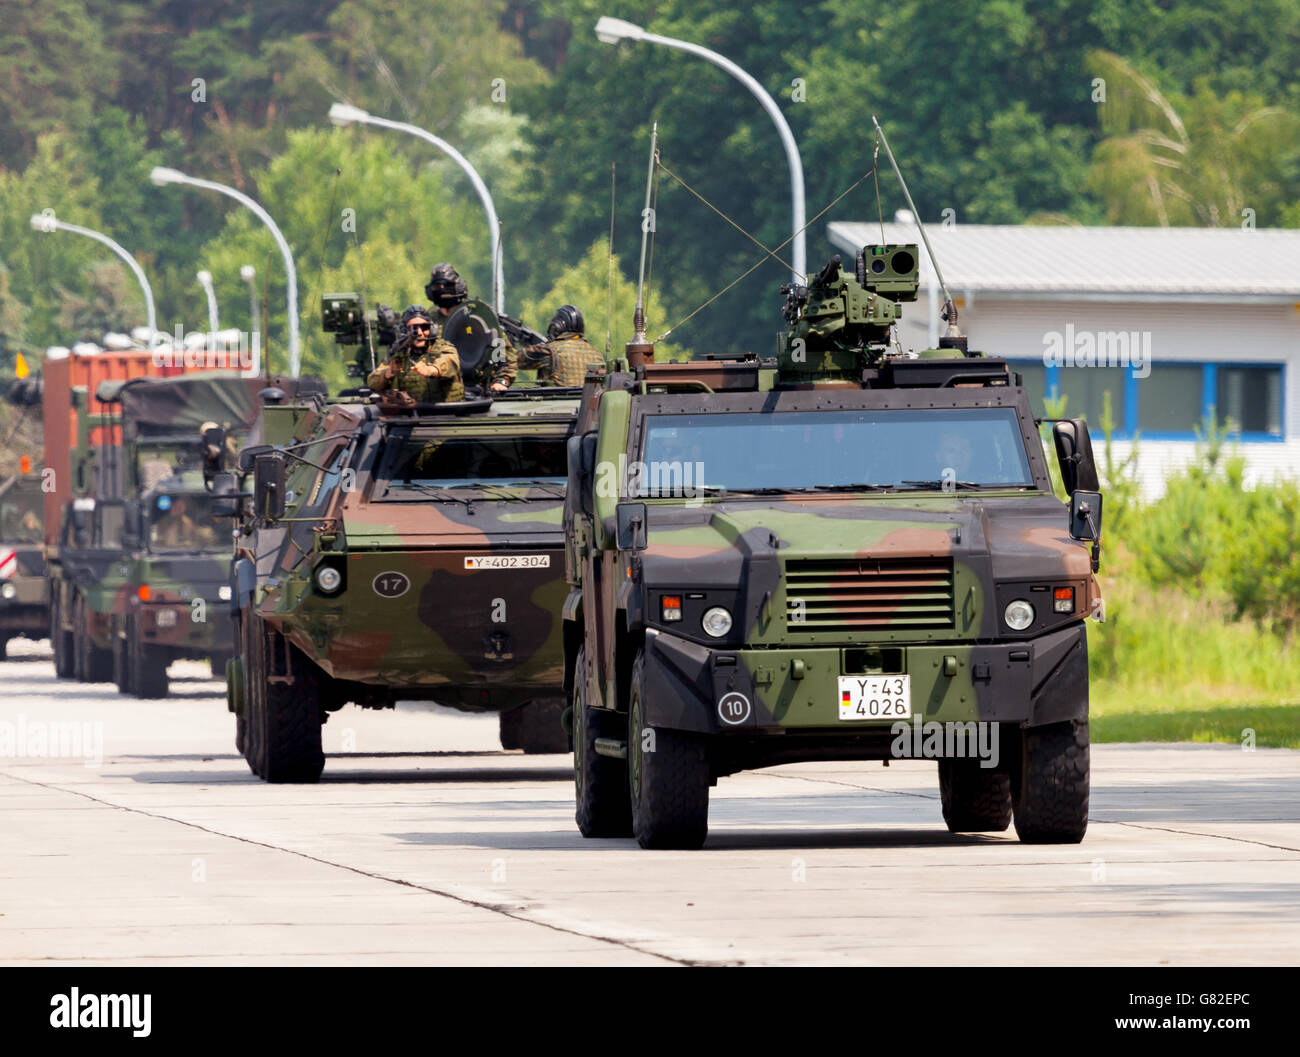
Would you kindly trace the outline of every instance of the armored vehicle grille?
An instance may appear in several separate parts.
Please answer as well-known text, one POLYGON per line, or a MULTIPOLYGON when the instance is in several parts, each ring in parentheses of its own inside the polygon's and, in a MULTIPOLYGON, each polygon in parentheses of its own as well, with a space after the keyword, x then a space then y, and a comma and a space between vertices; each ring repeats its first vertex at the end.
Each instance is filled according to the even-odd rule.
POLYGON ((878 630, 941 629, 954 627, 954 576, 952 559, 885 559, 864 558, 851 560, 791 559, 786 565, 786 621, 790 632, 857 632, 878 630))

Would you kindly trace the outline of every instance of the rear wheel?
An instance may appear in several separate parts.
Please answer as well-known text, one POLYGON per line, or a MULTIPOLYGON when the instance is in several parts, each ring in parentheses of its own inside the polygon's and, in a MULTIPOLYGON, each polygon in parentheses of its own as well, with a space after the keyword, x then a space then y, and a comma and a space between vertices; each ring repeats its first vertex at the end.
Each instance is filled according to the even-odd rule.
POLYGON ((587 703, 585 668, 585 651, 580 648, 575 664, 573 706, 573 744, 577 825, 583 836, 588 838, 627 837, 633 834, 628 784, 628 769, 625 761, 600 755, 595 750, 595 740, 601 736, 627 738, 626 716, 592 708, 587 703), (615 725, 621 729, 615 734, 615 725))
POLYGON ((569 739, 563 728, 561 720, 565 705, 563 697, 536 699, 500 715, 499 721, 500 737, 503 749, 521 749, 528 754, 544 754, 565 753, 569 752, 569 739))
POLYGON ((1012 816, 1012 803, 1009 777, 1005 771, 981 767, 979 759, 940 759, 938 768, 943 817, 950 832, 1000 832, 1008 829, 1012 816))
POLYGON ((627 758, 629 774, 630 800, 634 834, 642 848, 699 849, 706 839, 709 793, 709 768, 703 740, 676 731, 649 727, 645 719, 644 651, 638 653, 631 677, 627 758))
POLYGON ((124 648, 127 692, 137 697, 145 699, 160 699, 169 695, 169 681, 167 670, 168 658, 162 649, 143 642, 138 615, 129 615, 126 619, 126 635, 124 648))
POLYGON ((1022 730, 1022 751, 1011 782, 1015 829, 1022 843, 1079 843, 1087 830, 1090 781, 1089 728, 1088 722, 1070 722, 1022 730))
POLYGON ((7 646, 11 636, 5 635, 0 635, 0 661, 7 659, 7 646))
POLYGON ((246 655, 246 723, 244 735, 244 754, 255 774, 272 783, 312 783, 318 780, 324 765, 319 673, 314 665, 296 649, 289 645, 259 617, 251 613, 246 616, 249 651, 246 655), (293 682, 269 681, 272 669, 269 663, 271 646, 278 650, 288 650, 293 682))

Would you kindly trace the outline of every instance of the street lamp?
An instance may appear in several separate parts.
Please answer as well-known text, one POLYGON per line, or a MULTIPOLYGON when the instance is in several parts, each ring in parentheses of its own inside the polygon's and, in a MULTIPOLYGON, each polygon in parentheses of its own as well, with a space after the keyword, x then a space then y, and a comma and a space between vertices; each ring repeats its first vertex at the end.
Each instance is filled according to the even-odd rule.
POLYGON ((471 182, 486 212, 491 242, 491 255, 494 293, 493 304, 498 315, 504 314, 504 285, 502 253, 499 222, 491 195, 479 174, 463 155, 446 141, 415 125, 390 120, 372 115, 357 107, 341 103, 334 103, 327 116, 334 125, 344 127, 355 122, 405 132, 426 141, 445 153, 463 170, 471 182))
POLYGON ((212 274, 205 269, 196 273, 196 278, 203 289, 207 299, 209 322, 209 345, 215 348, 218 329, 218 310, 212 274))
POLYGON ((144 296, 147 316, 148 336, 147 345, 151 348, 155 343, 158 335, 155 305, 151 287, 139 263, 119 244, 104 234, 87 228, 57 220, 52 211, 32 215, 30 219, 31 226, 37 231, 48 232, 60 230, 81 235, 92 239, 106 246, 125 262, 134 274, 142 290, 144 296))
POLYGON ((792 198, 792 271, 795 283, 803 283, 806 278, 805 202, 803 170, 799 150, 790 127, 773 98, 753 77, 733 62, 716 52, 693 43, 651 33, 639 26, 621 19, 604 16, 597 21, 595 32, 600 42, 616 45, 623 40, 654 43, 696 55, 726 71, 742 83, 758 100, 773 120, 785 150, 789 166, 792 198))
POLYGON ((259 303, 255 283, 256 272, 254 266, 247 264, 240 268, 240 276, 248 286, 250 299, 250 317, 251 321, 250 342, 252 339, 251 334, 257 332, 259 327, 259 303))
POLYGON ((157 167, 151 171, 150 178, 155 185, 160 186, 177 183, 217 192, 235 199, 255 213, 270 231, 281 252, 286 270, 287 284, 287 303, 289 334, 289 375, 297 379, 299 372, 299 327, 296 271, 291 250, 281 231, 267 212, 258 203, 238 190, 216 182, 191 177, 174 169, 157 167))

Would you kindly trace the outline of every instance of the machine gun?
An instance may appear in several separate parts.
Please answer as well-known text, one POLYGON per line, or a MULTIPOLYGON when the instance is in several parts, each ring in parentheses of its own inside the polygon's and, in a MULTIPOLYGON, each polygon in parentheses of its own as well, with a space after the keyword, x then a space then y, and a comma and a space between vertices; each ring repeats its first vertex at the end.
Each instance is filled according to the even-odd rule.
POLYGON ((901 316, 900 303, 916 300, 919 281, 916 244, 867 245, 857 255, 853 275, 844 272, 840 255, 835 255, 807 286, 790 284, 780 288, 785 297, 783 316, 790 325, 779 346, 779 362, 782 378, 807 382, 859 380, 863 368, 874 365, 883 357, 889 342, 890 329, 901 316))

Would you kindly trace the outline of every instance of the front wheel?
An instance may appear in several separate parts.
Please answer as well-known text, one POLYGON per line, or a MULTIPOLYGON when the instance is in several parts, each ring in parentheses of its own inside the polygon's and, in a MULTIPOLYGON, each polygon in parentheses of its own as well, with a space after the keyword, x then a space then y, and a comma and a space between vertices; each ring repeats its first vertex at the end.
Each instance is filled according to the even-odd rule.
POLYGON ((1009 777, 1004 770, 981 767, 979 759, 939 759, 938 768, 943 817, 950 832, 1003 832, 1009 827, 1012 816, 1012 801, 1009 777))
POLYGON ((581 834, 587 838, 630 837, 633 833, 628 784, 628 770, 625 761, 598 754, 594 748, 597 737, 613 735, 615 726, 624 728, 618 732, 626 737, 626 716, 591 707, 587 704, 585 650, 580 649, 575 662, 573 705, 573 742, 576 812, 576 821, 581 834))
POLYGON ((110 651, 99 647, 94 643, 89 630, 89 616, 84 598, 79 595, 74 605, 74 677, 79 681, 89 683, 109 682, 112 678, 112 655, 110 651))
POLYGON ((1087 831, 1090 781, 1089 727, 1087 722, 1070 721, 1042 727, 1023 729, 1020 757, 1012 775, 1011 785, 1015 829, 1022 843, 1079 843, 1087 831))
POLYGON ((246 680, 244 754, 255 774, 272 783, 315 783, 325 766, 322 744, 323 717, 318 670, 312 662, 287 643, 257 615, 249 613, 245 619, 249 649, 245 656, 246 680), (285 682, 280 674, 271 682, 270 651, 274 647, 278 658, 288 655, 292 682, 285 682))
POLYGON ((706 839, 709 795, 709 769, 705 747, 701 740, 676 731, 650 727, 645 718, 644 651, 639 651, 632 670, 627 753, 631 810, 634 834, 641 847, 661 849, 699 849, 706 839))
POLYGON ((64 630, 62 608, 56 591, 50 605, 50 637, 56 678, 69 679, 74 678, 73 649, 73 637, 71 633, 64 630))

